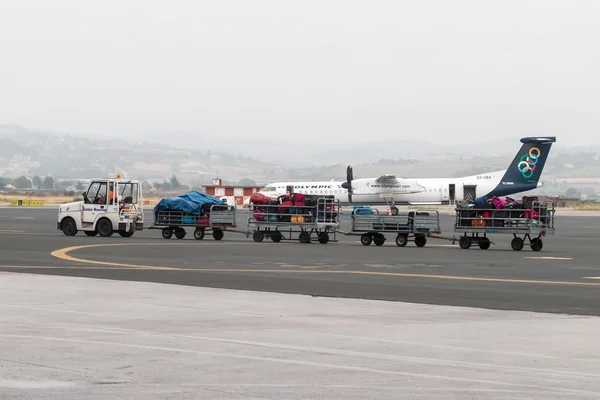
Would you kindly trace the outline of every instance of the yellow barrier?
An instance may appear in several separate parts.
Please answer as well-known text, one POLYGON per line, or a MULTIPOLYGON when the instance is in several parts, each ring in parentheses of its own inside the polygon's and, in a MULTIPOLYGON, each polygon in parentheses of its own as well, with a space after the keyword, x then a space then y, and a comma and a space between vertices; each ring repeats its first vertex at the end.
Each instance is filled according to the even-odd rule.
POLYGON ((11 205, 14 207, 28 207, 43 206, 45 201, 41 200, 12 200, 11 205))

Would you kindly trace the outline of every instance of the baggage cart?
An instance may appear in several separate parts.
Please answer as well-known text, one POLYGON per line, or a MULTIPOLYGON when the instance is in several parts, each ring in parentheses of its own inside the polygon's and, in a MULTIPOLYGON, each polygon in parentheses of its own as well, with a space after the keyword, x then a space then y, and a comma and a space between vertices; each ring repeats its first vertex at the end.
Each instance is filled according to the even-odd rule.
POLYGON ((222 205, 211 205, 208 213, 198 215, 179 211, 170 211, 168 210, 155 212, 153 225, 148 229, 158 229, 162 230, 162 235, 164 239, 170 239, 174 234, 177 239, 183 239, 186 235, 186 228, 195 228, 193 233, 195 240, 203 240, 206 231, 211 231, 212 235, 215 240, 221 240, 224 236, 224 231, 236 227, 236 212, 235 207, 222 205))
POLYGON ((377 246, 381 246, 385 243, 386 239, 385 233, 396 234, 396 244, 400 247, 405 247, 409 240, 414 242, 416 246, 421 247, 426 245, 428 237, 435 233, 441 233, 440 224, 439 212, 434 210, 430 211, 421 211, 399 212, 395 215, 381 215, 377 210, 373 210, 373 214, 369 214, 363 215, 354 213, 351 217, 352 221, 352 227, 350 232, 339 232, 348 235, 360 235, 362 245, 369 246, 372 242, 377 246))
POLYGON ((552 202, 529 201, 518 208, 508 208, 498 209, 478 206, 460 205, 456 206, 456 218, 454 231, 463 234, 459 240, 459 244, 462 249, 468 249, 475 243, 482 249, 488 249, 492 243, 486 235, 491 233, 498 234, 512 234, 511 246, 514 251, 521 251, 526 243, 535 251, 540 251, 543 247, 542 238, 547 235, 553 235, 555 231, 555 208, 552 202))
POLYGON ((339 201, 332 197, 320 197, 311 205, 286 206, 278 205, 250 205, 248 224, 249 231, 248 236, 252 230, 253 241, 262 242, 266 237, 277 243, 286 240, 298 240, 302 243, 310 243, 314 236, 322 244, 337 241, 335 231, 340 225, 340 218, 339 214, 340 208, 339 201))

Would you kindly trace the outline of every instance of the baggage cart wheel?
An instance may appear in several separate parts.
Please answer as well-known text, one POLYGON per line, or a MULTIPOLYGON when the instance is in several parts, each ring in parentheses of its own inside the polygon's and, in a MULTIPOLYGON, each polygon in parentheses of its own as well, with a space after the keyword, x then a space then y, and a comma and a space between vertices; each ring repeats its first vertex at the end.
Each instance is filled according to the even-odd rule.
POLYGON ((486 237, 480 239, 478 244, 480 248, 480 249, 484 250, 489 249, 489 248, 491 244, 490 240, 486 237))
POLYGON ((279 232, 277 231, 271 235, 271 240, 276 243, 278 243, 282 241, 283 237, 283 235, 279 232))
POLYGON ((106 218, 102 218, 96 225, 96 229, 101 237, 108 237, 112 236, 113 232, 113 229, 111 221, 106 218))
POLYGON ((328 233, 324 232, 325 233, 321 233, 318 238, 319 243, 324 244, 328 243, 329 239, 329 237, 328 233))
POLYGON ((164 239, 170 239, 172 237, 173 233, 173 231, 169 228, 165 228, 163 229, 162 230, 162 235, 164 239))
POLYGON ((205 230, 201 228, 196 228, 193 234, 195 239, 197 240, 201 240, 204 238, 205 234, 205 230))
POLYGON ((415 245, 418 247, 423 247, 426 245, 427 241, 426 237, 422 235, 420 235, 415 237, 415 245))
POLYGON ((181 240, 182 239, 186 236, 186 231, 182 228, 177 228, 175 231, 175 236, 176 238, 181 240))
POLYGON ((469 249, 471 245, 471 240, 469 237, 465 236, 461 236, 461 237, 459 240, 459 245, 461 248, 462 249, 469 249))
POLYGON ((97 235, 98 233, 98 232, 94 230, 95 231, 84 231, 87 236, 92 237, 97 235))
POLYGON ((299 239, 300 243, 310 243, 311 239, 310 237, 310 233, 306 231, 302 231, 299 235, 299 239))
POLYGON ((126 238, 131 237, 134 233, 135 232, 119 231, 120 236, 126 238))
POLYGON ((219 229, 213 231, 213 236, 214 240, 220 241, 219 240, 223 239, 224 235, 224 234, 223 230, 219 229))
POLYGON ((401 247, 405 247, 407 245, 408 239, 407 235, 399 234, 398 234, 396 238, 396 242, 397 246, 401 247))
POLYGON ((382 246, 385 242, 385 236, 381 234, 376 234, 373 240, 376 246, 382 246))
POLYGON ((393 216, 397 216, 399 213, 399 209, 397 207, 393 206, 390 211, 393 216))
POLYGON ((531 240, 531 242, 530 246, 533 251, 537 251, 536 252, 541 250, 543 246, 543 243, 541 239, 539 238, 535 238, 531 240))
POLYGON ((74 236, 78 233, 77 227, 75 222, 72 218, 68 217, 63 220, 61 226, 62 232, 67 236, 74 236))
POLYGON ((256 242, 262 242, 264 238, 264 235, 262 231, 255 231, 253 234, 253 240, 256 242))
POLYGON ((511 246, 514 251, 519 251, 523 249, 524 245, 524 240, 518 237, 514 237, 511 242, 511 246))
POLYGON ((372 236, 366 233, 361 236, 361 242, 364 246, 368 246, 370 245, 372 241, 372 236))

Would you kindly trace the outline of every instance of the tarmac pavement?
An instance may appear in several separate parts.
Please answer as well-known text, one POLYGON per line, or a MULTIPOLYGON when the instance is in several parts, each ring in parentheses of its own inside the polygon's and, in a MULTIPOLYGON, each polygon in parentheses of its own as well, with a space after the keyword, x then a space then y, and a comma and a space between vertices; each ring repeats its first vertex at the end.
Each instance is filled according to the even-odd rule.
MULTIPOLYGON (((430 239, 425 247, 397 247, 391 234, 385 246, 361 246, 357 236, 338 236, 339 242, 302 244, 296 241, 255 243, 244 235, 227 231, 224 240, 194 240, 190 230, 184 240, 164 240, 156 229, 137 232, 132 238, 67 236, 56 230, 56 209, 0 209, 0 398, 34 399, 255 399, 323 399, 338 398, 465 399, 595 399, 600 397, 600 351, 595 339, 600 326, 600 272, 597 245, 600 234, 600 218, 558 213, 556 236, 546 238, 542 252, 510 250, 510 236, 492 235, 493 248, 463 250, 449 241, 430 239)), ((442 215, 442 232, 452 238, 453 215, 442 215)), ((239 214, 239 231, 246 231, 243 212, 239 214)), ((349 229, 349 217, 345 215, 341 229, 349 229)))

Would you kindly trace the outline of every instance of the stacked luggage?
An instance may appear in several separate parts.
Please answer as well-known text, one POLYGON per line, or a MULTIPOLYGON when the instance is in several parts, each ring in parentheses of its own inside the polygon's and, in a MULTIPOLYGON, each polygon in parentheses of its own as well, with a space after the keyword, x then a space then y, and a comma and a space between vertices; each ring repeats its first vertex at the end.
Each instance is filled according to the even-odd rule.
POLYGON ((259 194, 252 196, 250 200, 254 206, 252 211, 256 221, 265 222, 312 223, 314 218, 323 219, 332 218, 337 215, 338 210, 332 210, 331 205, 319 201, 319 199, 329 199, 331 204, 335 200, 335 196, 313 195, 307 195, 300 193, 293 193, 289 195, 281 195, 275 199, 259 194))
POLYGON ((470 220, 462 221, 463 226, 486 227, 504 227, 509 222, 511 226, 518 223, 519 219, 539 220, 544 218, 545 212, 543 208, 534 205, 539 202, 538 196, 524 196, 521 200, 517 200, 510 197, 503 198, 496 196, 490 198, 482 197, 476 199, 467 213, 463 214, 463 218, 471 218, 470 220))

